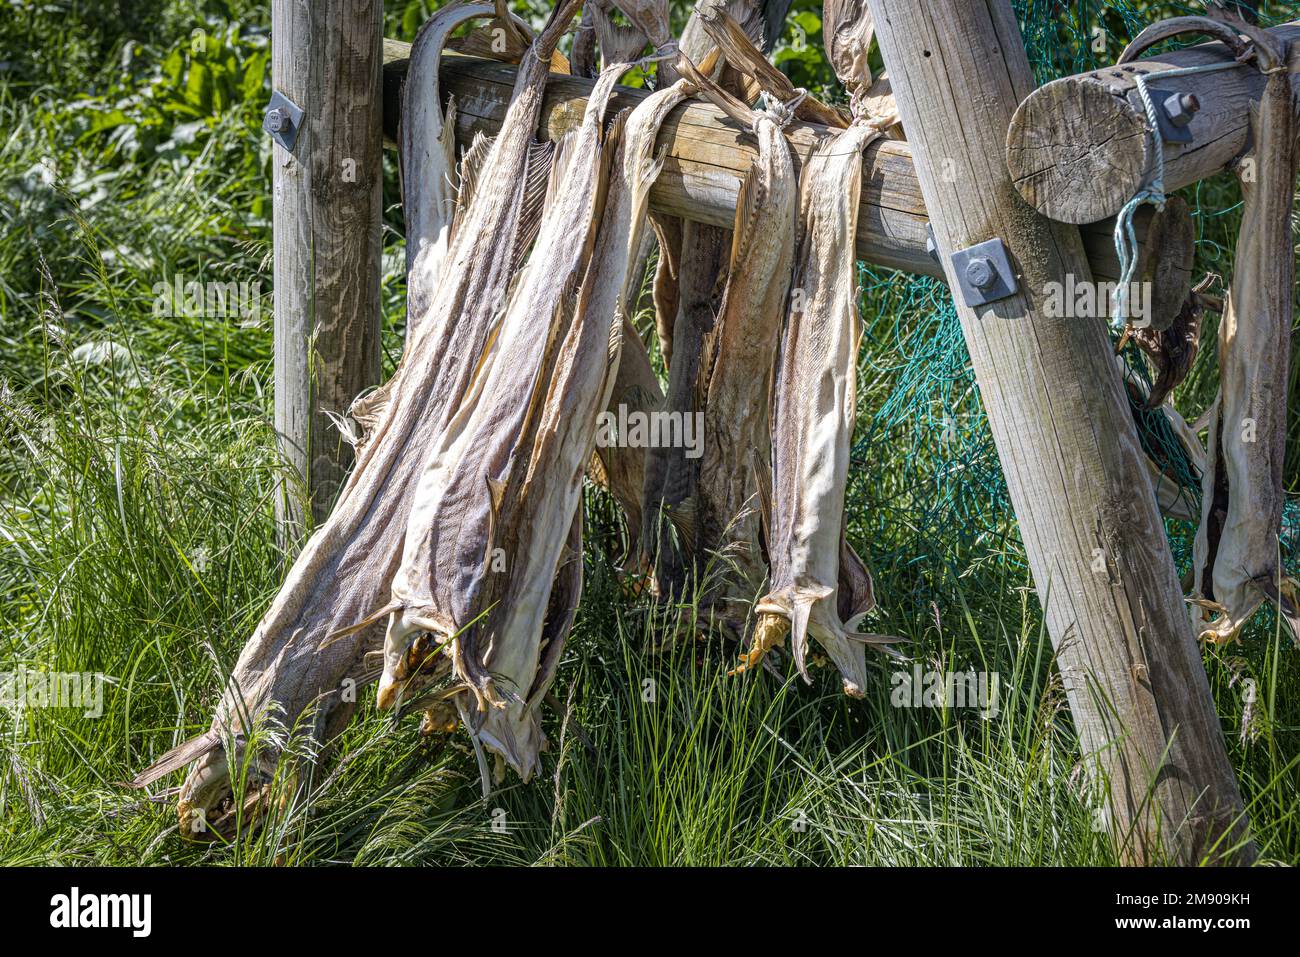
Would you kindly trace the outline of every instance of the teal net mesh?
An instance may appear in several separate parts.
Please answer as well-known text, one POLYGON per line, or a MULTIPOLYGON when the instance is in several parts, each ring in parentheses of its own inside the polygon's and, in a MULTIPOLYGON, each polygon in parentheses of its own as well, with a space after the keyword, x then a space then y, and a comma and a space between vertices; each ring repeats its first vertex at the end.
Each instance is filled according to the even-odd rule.
MULTIPOLYGON (((980 562, 996 562, 1013 571, 1024 568, 1006 488, 955 309, 944 283, 863 265, 860 274, 864 331, 859 383, 861 416, 855 439, 847 514, 850 534, 870 543, 874 563, 890 585, 889 602, 917 609, 944 596, 964 572, 980 562)), ((1132 37, 1148 24, 1166 17, 1204 12, 1200 4, 1106 2, 1041 2, 1017 0, 1015 7, 1038 83, 1112 64, 1132 37)), ((1229 278, 1240 204, 1235 183, 1226 175, 1179 192, 1191 205, 1198 234, 1196 276, 1212 271, 1229 278)), ((1164 413, 1133 406, 1143 447, 1181 487, 1181 502, 1199 513, 1201 475, 1187 456, 1164 413)), ((1175 403, 1189 421, 1209 404, 1217 387, 1215 321, 1207 314, 1195 371, 1175 394, 1175 403)), ((1291 574, 1300 569, 1300 503, 1288 501, 1281 538, 1284 563, 1291 574)), ((1181 573, 1190 568, 1194 523, 1165 518, 1171 547, 1181 573)), ((1300 3, 1259 4, 1258 22, 1271 25, 1300 16, 1300 3)), ((1130 346, 1123 353, 1129 376, 1151 383, 1141 352, 1130 346)))

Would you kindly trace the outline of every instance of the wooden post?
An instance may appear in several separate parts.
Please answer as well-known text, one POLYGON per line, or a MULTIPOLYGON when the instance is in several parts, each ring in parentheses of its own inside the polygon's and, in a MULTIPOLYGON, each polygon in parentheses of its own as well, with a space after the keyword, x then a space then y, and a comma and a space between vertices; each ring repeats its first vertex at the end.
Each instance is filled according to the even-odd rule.
POLYGON ((1089 771, 1097 770, 1109 787, 1107 823, 1125 861, 1142 864, 1167 857, 1185 865, 1202 860, 1250 862, 1255 854, 1198 649, 1102 317, 1049 319, 1045 306, 1050 283, 1093 281, 1078 230, 1040 217, 1017 194, 1004 159, 1005 138, 1014 110, 1035 86, 1010 0, 869 0, 884 60, 913 149, 914 164, 958 311, 1089 771), (973 309, 958 291, 952 252, 998 237, 1005 243, 1020 279, 1017 293, 973 309))
MULTIPOLYGON (((1223 43, 1212 42, 1140 59, 1125 65, 1057 79, 1032 92, 1017 109, 1007 134, 1007 162, 1019 193, 1042 214, 1063 222, 1088 223, 1116 215, 1143 183, 1153 164, 1153 143, 1135 78, 1175 69, 1232 62, 1234 56, 1223 43)), ((1151 81, 1149 87, 1158 105, 1174 94, 1194 99, 1183 101, 1195 109, 1182 114, 1191 142, 1164 142, 1165 190, 1171 192, 1221 171, 1248 147, 1250 105, 1259 101, 1266 78, 1252 63, 1225 70, 1151 81)), ((1271 29, 1271 33, 1295 45, 1300 56, 1300 22, 1271 29)), ((1293 86, 1300 94, 1300 74, 1292 77, 1293 86)))
MULTIPOLYGON (((378 382, 380 374, 380 239, 382 172, 382 3, 378 0, 272 0, 272 86, 304 112, 290 152, 277 143, 274 150, 275 426, 283 453, 306 484, 315 522, 327 516, 352 454, 326 413, 342 415, 359 392, 378 382)), ((293 541, 304 523, 297 496, 286 488, 276 504, 286 542, 293 541)))

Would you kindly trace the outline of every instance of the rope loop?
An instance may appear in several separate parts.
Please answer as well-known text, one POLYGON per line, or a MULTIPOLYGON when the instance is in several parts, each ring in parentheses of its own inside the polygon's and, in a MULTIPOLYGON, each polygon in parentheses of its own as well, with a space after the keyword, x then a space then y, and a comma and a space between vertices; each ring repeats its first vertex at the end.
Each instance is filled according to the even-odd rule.
POLYGON ((1128 306, 1129 296, 1137 266, 1138 254, 1134 218, 1138 208, 1144 204, 1151 204, 1158 210, 1163 210, 1167 198, 1164 187, 1165 168, 1164 141, 1160 133, 1159 112, 1147 83, 1156 80, 1202 74, 1235 68, 1240 65, 1233 60, 1146 74, 1139 73, 1136 77, 1136 86, 1144 108, 1149 133, 1152 139, 1152 167, 1147 181, 1124 206, 1118 215, 1114 231, 1114 240, 1121 271, 1111 323, 1117 333, 1126 326, 1129 318, 1128 306))

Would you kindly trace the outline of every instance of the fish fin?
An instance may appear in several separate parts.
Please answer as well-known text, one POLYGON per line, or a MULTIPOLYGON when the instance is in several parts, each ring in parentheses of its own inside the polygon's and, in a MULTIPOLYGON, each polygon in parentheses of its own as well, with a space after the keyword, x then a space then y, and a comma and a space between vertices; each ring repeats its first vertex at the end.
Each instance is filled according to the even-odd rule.
POLYGON ((572 152, 580 134, 580 130, 576 130, 564 135, 554 143, 552 156, 547 174, 543 203, 543 209, 550 206, 561 189, 572 152))
POLYGON ((185 766, 209 753, 221 744, 221 737, 216 731, 210 730, 166 752, 159 760, 132 779, 128 786, 137 789, 146 787, 166 775, 185 766))
POLYGON ((798 597, 792 603, 790 616, 791 620, 792 646, 797 669, 807 685, 811 686, 812 682, 807 670, 806 659, 810 613, 815 599, 807 597, 798 597))
POLYGON ((677 531, 690 551, 694 553, 698 539, 698 498, 695 494, 675 504, 664 503, 663 512, 677 531))
POLYGON ((847 623, 858 621, 876 607, 873 582, 870 570, 842 533, 840 542, 837 611, 841 619, 847 623))
POLYGON ((326 635, 318 647, 318 651, 323 650, 340 640, 356 633, 374 624, 402 607, 401 602, 391 602, 366 616, 354 624, 338 629, 326 635))
POLYGON ((549 142, 533 142, 528 149, 519 212, 519 217, 514 248, 512 255, 512 270, 518 269, 539 231, 548 194, 552 165, 555 154, 554 144, 549 142))
POLYGON ((492 146, 493 138, 480 131, 475 136, 469 148, 463 152, 457 175, 458 183, 456 212, 453 222, 459 220, 470 207, 474 199, 479 175, 492 146))
POLYGON ((607 384, 611 389, 617 378, 618 364, 621 359, 624 337, 624 323, 618 320, 618 316, 614 316, 610 326, 610 330, 607 340, 607 384))
POLYGON ((742 179, 738 195, 732 235, 732 242, 729 263, 729 270, 734 271, 745 252, 753 236, 752 224, 764 199, 764 190, 760 179, 761 171, 758 161, 753 161, 742 179))
POLYGON ((499 515, 506 491, 507 484, 505 480, 501 479, 495 479, 488 477, 486 482, 491 500, 491 507, 494 515, 499 515))
MULTIPOLYGON (((346 418, 352 420, 358 428, 351 433, 355 439, 352 443, 358 454, 366 445, 391 401, 390 382, 357 397, 348 408, 346 418)), ((343 433, 346 439, 349 434, 343 433)))
POLYGON ((755 475, 758 493, 761 526, 765 540, 771 550, 771 528, 773 509, 772 472, 770 461, 755 448, 751 453, 751 466, 755 475))

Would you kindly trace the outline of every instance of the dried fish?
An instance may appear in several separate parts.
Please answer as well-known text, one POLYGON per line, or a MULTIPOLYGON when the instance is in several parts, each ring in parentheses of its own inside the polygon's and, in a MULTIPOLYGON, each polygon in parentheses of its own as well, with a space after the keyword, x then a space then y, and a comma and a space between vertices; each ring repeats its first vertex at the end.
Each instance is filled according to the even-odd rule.
MULTIPOLYGON (((674 507, 675 523, 691 530, 692 547, 697 563, 712 555, 724 556, 734 574, 723 575, 722 590, 708 599, 732 598, 751 601, 767 572, 760 548, 759 489, 755 461, 766 462, 771 450, 770 417, 771 388, 793 258, 797 200, 797 182, 790 150, 781 130, 790 113, 754 112, 702 75, 692 76, 704 93, 736 120, 746 125, 758 141, 758 154, 742 182, 733 230, 725 291, 699 376, 703 413, 703 447, 696 493, 674 507)), ((736 50, 747 49, 758 55, 742 34, 733 42, 736 50)), ((744 617, 720 608, 720 620, 744 617)), ((693 72, 689 63, 683 64, 689 77, 693 72)))
MULTIPOLYGON (((376 606, 383 601, 400 557, 412 492, 448 411, 455 408, 487 340, 492 314, 511 272, 512 238, 523 228, 520 213, 530 143, 539 114, 549 55, 575 14, 579 0, 563 0, 519 70, 514 96, 502 129, 485 157, 483 173, 489 181, 518 186, 486 193, 458 216, 439 278, 417 273, 415 285, 431 284, 425 317, 415 324, 398 372, 370 409, 375 425, 330 517, 307 542, 273 603, 242 652, 208 734, 169 753, 133 782, 143 787, 174 766, 179 757, 198 762, 184 783, 178 804, 182 833, 191 835, 231 798, 230 765, 245 767, 252 792, 271 781, 281 745, 271 742, 252 755, 243 753, 254 725, 264 721, 297 728, 303 720, 313 739, 326 740, 344 726, 355 706, 343 679, 364 675, 363 656, 378 642, 376 606)), ((441 10, 423 29, 436 36, 463 8, 441 10)), ((425 210, 420 216, 429 238, 442 230, 436 215, 425 210)), ((446 155, 441 147, 429 150, 433 162, 446 155)))
POLYGON ((577 297, 572 320, 559 349, 521 447, 502 476, 504 492, 492 538, 493 547, 512 557, 505 573, 486 580, 481 598, 484 619, 466 639, 465 655, 482 654, 482 672, 507 693, 495 707, 475 711, 469 694, 461 697, 462 716, 475 735, 527 780, 545 743, 536 712, 550 686, 568 628, 554 626, 544 603, 558 562, 581 564, 581 544, 561 550, 558 532, 580 510, 582 469, 593 453, 598 413, 606 407, 620 364, 621 336, 633 290, 632 266, 638 252, 650 187, 662 164, 653 154, 655 135, 665 116, 690 93, 687 84, 681 83, 654 94, 611 131, 610 139, 615 148, 595 252, 577 297))
POLYGON ((581 128, 562 143, 551 195, 537 242, 507 304, 492 347, 416 493, 403 562, 393 586, 394 610, 385 644, 385 671, 378 691, 381 708, 410 692, 409 648, 422 632, 432 632, 438 645, 448 643, 455 678, 466 686, 455 701, 478 744, 504 758, 525 780, 533 773, 544 740, 535 711, 550 683, 571 614, 548 614, 558 567, 580 566, 581 541, 564 556, 564 529, 574 524, 584 468, 594 451, 598 413, 606 407, 616 378, 618 338, 623 327, 628 269, 637 247, 650 181, 658 170, 641 163, 605 185, 610 161, 620 164, 629 135, 637 158, 651 150, 659 121, 687 92, 680 88, 653 95, 634 112, 627 131, 620 120, 604 138, 603 115, 615 81, 629 65, 617 64, 604 71, 591 95, 581 128))
POLYGON ((1195 584, 1203 617, 1202 639, 1230 641, 1265 599, 1274 601, 1296 640, 1300 642, 1300 584, 1284 577, 1278 561, 1278 541, 1285 496, 1283 482, 1294 267, 1291 216, 1297 167, 1297 110, 1288 71, 1286 43, 1233 17, 1232 28, 1251 37, 1257 65, 1268 76, 1258 109, 1251 116, 1254 149, 1239 167, 1244 206, 1231 283, 1219 329, 1220 394, 1209 425, 1209 462, 1203 480, 1202 518, 1194 549, 1195 584))
POLYGON ((415 492, 401 564, 393 581, 390 618, 385 644, 385 667, 378 694, 380 707, 390 707, 411 690, 403 666, 411 643, 421 632, 433 632, 439 643, 451 642, 461 678, 485 695, 480 705, 493 703, 490 677, 476 672, 473 658, 462 660, 460 633, 476 615, 479 589, 487 572, 487 548, 501 489, 491 486, 515 452, 540 376, 561 331, 566 300, 570 300, 590 257, 596 227, 604 113, 617 79, 627 66, 620 64, 603 71, 589 99, 581 127, 561 141, 552 174, 551 187, 537 240, 522 272, 515 278, 500 316, 493 320, 493 334, 460 404, 433 449, 415 492))
MULTIPOLYGON (((758 623, 742 667, 752 667, 767 649, 782 642, 787 628, 793 631, 793 656, 805 680, 808 633, 820 643, 842 674, 844 692, 858 698, 866 692, 865 645, 887 651, 892 637, 858 632, 855 627, 870 606, 853 608, 848 622, 841 620, 841 555, 844 548, 844 505, 851 436, 856 416, 856 361, 861 329, 856 303, 854 237, 861 184, 862 150, 881 133, 867 125, 857 124, 821 143, 805 165, 800 186, 800 236, 777 375, 773 421, 772 495, 769 546, 772 590, 757 603, 758 623)), ((869 598, 870 588, 861 583, 864 567, 852 576, 860 595, 869 598)))

